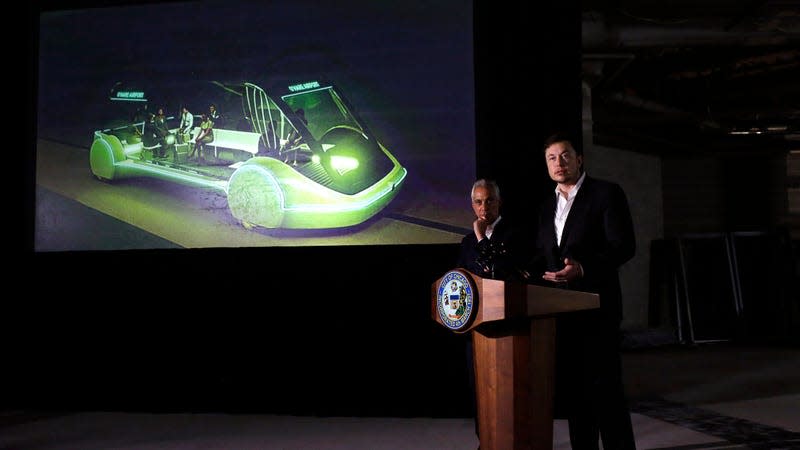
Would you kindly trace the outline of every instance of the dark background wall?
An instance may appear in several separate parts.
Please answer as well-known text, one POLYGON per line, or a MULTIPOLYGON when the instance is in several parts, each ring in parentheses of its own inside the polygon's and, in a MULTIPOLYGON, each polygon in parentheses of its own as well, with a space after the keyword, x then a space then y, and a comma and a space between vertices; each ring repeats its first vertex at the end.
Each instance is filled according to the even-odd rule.
POLYGON ((663 158, 665 223, 665 233, 669 235, 726 230, 762 230, 784 225, 787 208, 786 181, 786 157, 784 153, 770 152, 754 152, 746 154, 681 156, 663 158))
POLYGON ((536 3, 512 2, 502 7, 482 5, 476 2, 475 20, 476 94, 478 149, 478 175, 498 179, 506 206, 505 213, 523 219, 530 206, 552 189, 542 157, 542 141, 555 131, 565 131, 579 139, 581 135, 581 27, 579 5, 574 2, 552 2, 536 3))
MULTIPOLYGON (((334 415, 453 416, 468 414, 467 386, 462 338, 437 326, 430 317, 429 297, 432 283, 456 263, 457 245, 275 249, 231 249, 32 253, 35 161, 30 156, 24 173, 20 238, 14 237, 9 280, 19 287, 10 303, 4 348, 11 359, 2 384, 4 401, 12 408, 85 409, 202 410, 334 415), (233 261, 258 261, 256 273, 244 273, 233 261), (159 269, 159 277, 147 277, 152 267, 159 269)), ((475 1, 475 60, 478 157, 478 175, 498 178, 506 201, 504 215, 524 217, 527 207, 549 189, 540 150, 542 139, 554 128, 566 128, 580 135, 580 14, 577 5, 510 2, 501 7, 475 1)), ((31 121, 31 149, 35 148, 35 120, 31 121)), ((35 102, 30 102, 29 117, 35 117, 35 102)))

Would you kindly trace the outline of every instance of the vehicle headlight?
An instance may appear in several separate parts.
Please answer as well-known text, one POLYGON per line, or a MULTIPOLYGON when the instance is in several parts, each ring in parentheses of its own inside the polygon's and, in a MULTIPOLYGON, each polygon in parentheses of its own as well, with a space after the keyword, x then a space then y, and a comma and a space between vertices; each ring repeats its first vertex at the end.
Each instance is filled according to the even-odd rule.
POLYGON ((334 155, 331 158, 331 167, 337 171, 339 175, 343 175, 348 172, 349 172, 358 168, 359 164, 358 160, 352 157, 334 155))

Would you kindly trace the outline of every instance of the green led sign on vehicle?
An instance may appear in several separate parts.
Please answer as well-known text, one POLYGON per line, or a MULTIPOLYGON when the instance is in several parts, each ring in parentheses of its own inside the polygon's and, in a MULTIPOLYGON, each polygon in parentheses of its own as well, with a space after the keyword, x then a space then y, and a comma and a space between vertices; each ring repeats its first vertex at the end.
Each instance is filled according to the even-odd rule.
POLYGON ((117 101, 125 101, 146 102, 147 100, 144 95, 144 92, 138 91, 119 91, 110 99, 117 101))
POLYGON ((309 89, 317 88, 321 87, 320 86, 319 82, 315 81, 311 81, 313 82, 308 82, 300 84, 296 84, 288 86, 288 89, 292 92, 296 92, 309 89))

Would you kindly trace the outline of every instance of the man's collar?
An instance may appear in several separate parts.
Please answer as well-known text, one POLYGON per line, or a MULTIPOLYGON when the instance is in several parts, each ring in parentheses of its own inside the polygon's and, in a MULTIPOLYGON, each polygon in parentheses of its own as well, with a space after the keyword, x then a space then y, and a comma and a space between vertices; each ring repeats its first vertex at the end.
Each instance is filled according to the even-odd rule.
MULTIPOLYGON (((568 198, 571 198, 575 196, 582 185, 586 177, 586 172, 584 171, 579 178, 577 182, 573 186, 570 190, 568 194, 568 198)), ((558 196, 562 193, 557 183, 554 189, 554 193, 558 196)))

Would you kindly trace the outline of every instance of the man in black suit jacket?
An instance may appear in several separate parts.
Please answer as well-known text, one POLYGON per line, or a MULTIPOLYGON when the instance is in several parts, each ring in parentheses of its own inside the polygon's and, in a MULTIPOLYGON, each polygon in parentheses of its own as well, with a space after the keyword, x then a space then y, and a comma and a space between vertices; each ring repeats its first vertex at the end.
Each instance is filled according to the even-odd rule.
POLYGON ((499 187, 493 180, 479 179, 473 185, 471 192, 472 207, 476 217, 473 223, 473 231, 467 234, 462 238, 458 266, 482 277, 507 280, 520 278, 520 271, 518 239, 518 234, 507 220, 503 220, 500 214, 501 201, 499 187))
POLYGON ((634 256, 635 240, 631 216, 626 196, 619 185, 587 176, 583 168, 583 154, 565 135, 553 135, 544 144, 544 153, 549 175, 556 184, 555 194, 544 201, 538 214, 534 259, 529 269, 532 281, 542 279, 537 283, 599 294, 600 309, 564 315, 557 321, 556 414, 568 418, 572 449, 598 449, 601 437, 604 449, 635 449, 631 420, 623 386, 620 355, 622 304, 618 268, 634 256))

